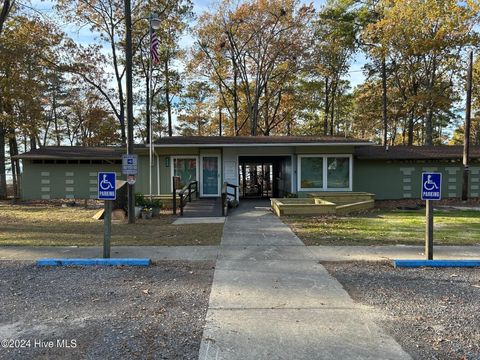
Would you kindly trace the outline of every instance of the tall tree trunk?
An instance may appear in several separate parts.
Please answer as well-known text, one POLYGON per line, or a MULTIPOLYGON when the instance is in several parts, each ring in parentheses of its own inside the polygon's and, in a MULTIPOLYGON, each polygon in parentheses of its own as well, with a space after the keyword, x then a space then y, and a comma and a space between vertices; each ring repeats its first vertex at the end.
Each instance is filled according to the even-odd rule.
POLYGON ((172 119, 170 91, 169 72, 168 55, 164 63, 165 71, 165 93, 167 109, 168 131, 168 135, 169 137, 173 136, 172 119))
POLYGON ((414 129, 414 123, 415 111, 415 107, 412 107, 410 111, 410 114, 408 122, 407 142, 408 147, 413 145, 414 129))
POLYGON ((37 149, 37 141, 35 135, 31 135, 30 138, 30 146, 31 150, 33 150, 37 149))
POLYGON ((433 89, 435 84, 436 70, 436 59, 435 54, 432 61, 432 65, 431 76, 429 80, 429 99, 428 104, 427 115, 425 121, 425 145, 433 145, 433 89))
POLYGON ((3 4, 0 10, 0 34, 1 34, 3 30, 4 24, 8 15, 11 10, 13 4, 12 4, 10 0, 2 0, 3 4))
MULTIPOLYGON (((220 100, 219 103, 219 110, 218 108, 219 114, 219 135, 221 138, 222 134, 222 106, 220 100)), ((222 86, 221 82, 218 83, 219 87, 219 92, 221 95, 222 91, 222 86)))
MULTIPOLYGON (((6 171, 6 158, 5 143, 6 131, 4 125, 2 121, 0 121, 0 199, 6 199, 7 197, 6 171)), ((2 110, 1 107, 0 110, 2 110)))
POLYGON ((332 82, 332 86, 331 95, 332 93, 331 102, 331 111, 330 130, 330 136, 333 136, 334 134, 334 127, 335 107, 336 87, 337 87, 336 82, 332 82))
POLYGON ((54 125, 55 131, 56 145, 59 146, 61 145, 60 135, 59 131, 58 120, 57 106, 55 90, 54 92, 52 102, 53 111, 54 125))
POLYGON ((328 135, 328 127, 329 107, 329 78, 327 77, 325 77, 325 101, 324 114, 325 112, 324 121, 324 135, 328 135))
POLYGON ((388 128, 387 107, 387 88, 386 67, 386 61, 384 56, 382 59, 382 108, 383 122, 384 130, 383 145, 387 147, 388 132, 388 128))
POLYGON ((13 156, 18 155, 18 144, 16 138, 14 129, 10 129, 9 144, 11 164, 12 171, 13 189, 13 195, 15 199, 19 197, 20 179, 20 168, 18 160, 14 159, 13 160, 13 156))
POLYGON ((233 100, 234 120, 234 135, 237 136, 239 131, 238 126, 238 111, 239 113, 238 106, 238 93, 237 91, 238 87, 238 82, 237 84, 238 78, 238 72, 235 66, 234 70, 233 85, 233 100))

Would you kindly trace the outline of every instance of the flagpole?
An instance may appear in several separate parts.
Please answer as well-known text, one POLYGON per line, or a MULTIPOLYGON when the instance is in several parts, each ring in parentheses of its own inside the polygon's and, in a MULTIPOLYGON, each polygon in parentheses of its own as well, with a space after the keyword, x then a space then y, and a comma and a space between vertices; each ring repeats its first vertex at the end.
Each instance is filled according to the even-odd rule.
POLYGON ((153 16, 150 12, 149 24, 150 44, 149 69, 149 85, 150 89, 148 102, 149 110, 149 122, 150 120, 149 129, 149 186, 150 202, 153 198, 152 193, 152 184, 153 148, 153 129, 152 131, 153 126, 152 117, 153 119, 152 112, 153 92, 153 88, 152 83, 153 85, 152 77, 153 73, 152 54, 152 41, 153 33, 152 20, 153 16))

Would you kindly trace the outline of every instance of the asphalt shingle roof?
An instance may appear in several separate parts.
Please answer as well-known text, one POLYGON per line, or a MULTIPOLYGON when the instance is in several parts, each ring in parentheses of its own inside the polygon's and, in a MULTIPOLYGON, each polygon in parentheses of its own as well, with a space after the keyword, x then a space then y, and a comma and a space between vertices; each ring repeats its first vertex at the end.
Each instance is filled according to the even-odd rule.
POLYGON ((155 145, 162 145, 166 146, 171 145, 235 145, 256 144, 260 145, 265 144, 328 144, 357 144, 362 143, 369 144, 370 142, 366 140, 354 139, 350 138, 326 136, 322 137, 290 136, 206 136, 174 136, 172 137, 162 137, 154 142, 155 145))
POLYGON ((97 159, 114 160, 121 159, 123 153, 125 153, 125 148, 119 147, 92 147, 70 146, 45 146, 16 156, 13 158, 22 159, 47 159, 45 160, 54 159, 73 159, 84 160, 97 159))
MULTIPOLYGON (((357 147, 355 150, 355 157, 359 159, 384 160, 421 160, 444 159, 461 159, 463 156, 463 146, 442 145, 436 146, 391 146, 387 148, 382 146, 373 145, 371 146, 367 146, 357 147)), ((480 158, 480 146, 470 146, 470 158, 480 158)))
MULTIPOLYGON (((377 145, 369 145, 368 141, 331 137, 295 137, 291 136, 263 137, 243 136, 239 137, 167 137, 157 140, 154 144, 166 146, 207 145, 212 144, 221 145, 250 144, 254 145, 271 144, 285 145, 292 144, 359 144, 363 146, 356 146, 354 154, 357 159, 384 160, 406 160, 461 159, 463 155, 463 146, 391 146, 387 148, 377 145)), ((125 147, 91 147, 69 146, 46 146, 15 156, 18 159, 74 159, 85 160, 94 159, 119 160, 125 152, 125 147)), ((470 155, 471 159, 480 159, 480 146, 471 146, 470 155)), ((136 145, 135 149, 145 148, 145 145, 136 145)))

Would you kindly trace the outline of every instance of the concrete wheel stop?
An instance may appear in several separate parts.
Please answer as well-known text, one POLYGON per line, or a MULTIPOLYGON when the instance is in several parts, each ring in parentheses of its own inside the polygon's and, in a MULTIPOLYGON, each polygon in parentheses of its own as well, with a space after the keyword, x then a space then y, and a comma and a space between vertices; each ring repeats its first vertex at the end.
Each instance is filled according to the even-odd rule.
POLYGON ((480 267, 480 260, 402 260, 398 259, 392 261, 394 268, 406 268, 429 267, 480 267))

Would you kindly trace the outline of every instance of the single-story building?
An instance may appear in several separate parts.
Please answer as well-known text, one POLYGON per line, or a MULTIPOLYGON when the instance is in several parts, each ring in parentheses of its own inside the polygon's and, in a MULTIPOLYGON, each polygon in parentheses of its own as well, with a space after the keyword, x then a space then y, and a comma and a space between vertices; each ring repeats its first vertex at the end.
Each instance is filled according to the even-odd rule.
MULTIPOLYGON (((152 168, 152 193, 156 196, 171 198, 173 176, 178 176, 182 186, 193 180, 198 181, 200 197, 220 197, 223 182, 238 185, 240 198, 304 197, 313 192, 367 192, 375 194, 375 199, 395 199, 420 198, 421 173, 425 171, 437 171, 443 174, 442 198, 457 198, 461 196, 462 182, 462 146, 402 146, 384 147, 362 140, 334 137, 259 136, 215 137, 165 137, 155 141, 152 168)), ((67 198, 76 199, 97 198, 97 171, 116 171, 121 178, 121 157, 125 149, 117 147, 62 147, 44 147, 21 154, 15 157, 22 160, 21 195, 22 199, 44 199, 67 198)), ((149 195, 149 146, 139 144, 134 150, 139 156, 137 181, 135 185, 135 192, 149 195)), ((480 192, 480 146, 471 147, 469 197, 478 197, 480 192)))

